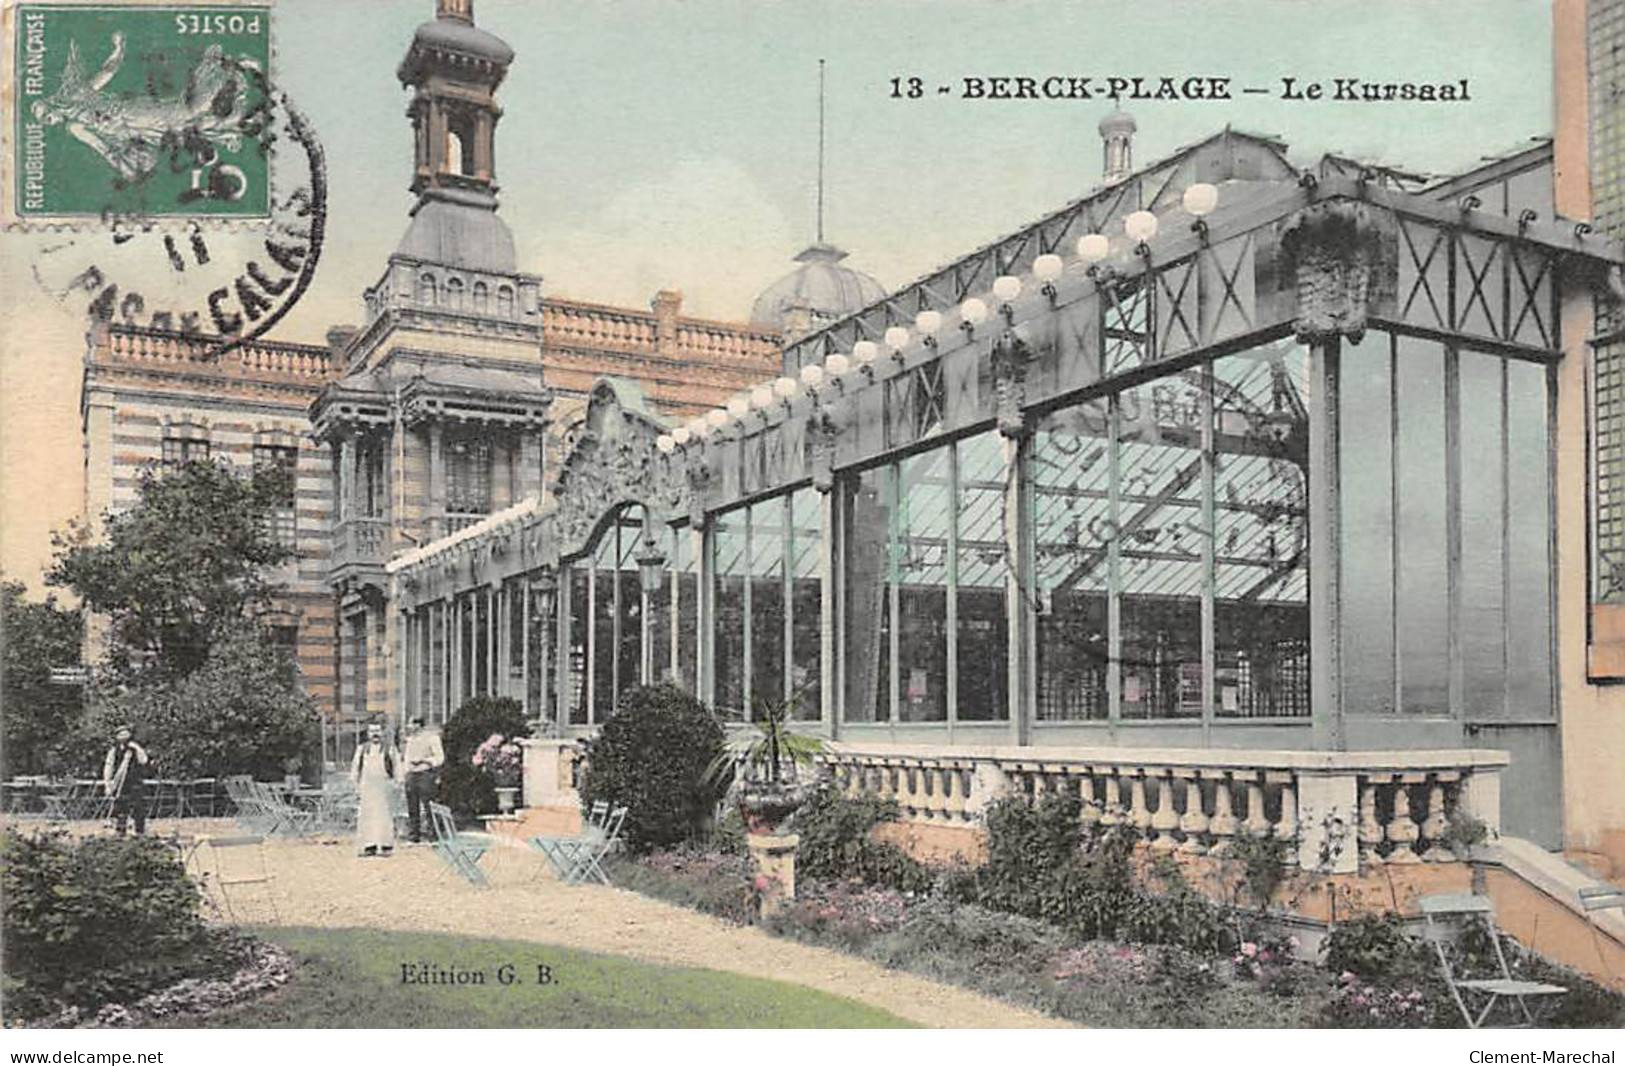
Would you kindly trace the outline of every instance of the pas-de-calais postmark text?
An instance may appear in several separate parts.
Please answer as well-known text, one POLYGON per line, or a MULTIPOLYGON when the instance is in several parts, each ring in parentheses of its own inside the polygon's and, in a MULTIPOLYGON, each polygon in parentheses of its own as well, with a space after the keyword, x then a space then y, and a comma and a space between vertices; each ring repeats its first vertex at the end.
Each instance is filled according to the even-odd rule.
POLYGON ((262 3, 166 4, 19 3, 6 9, 7 42, 15 62, 6 95, 8 144, 3 221, 11 227, 48 230, 62 237, 40 248, 33 274, 47 291, 97 322, 110 321, 219 337, 216 354, 269 330, 304 292, 314 271, 325 226, 325 170, 313 130, 273 82, 272 11, 262 3))

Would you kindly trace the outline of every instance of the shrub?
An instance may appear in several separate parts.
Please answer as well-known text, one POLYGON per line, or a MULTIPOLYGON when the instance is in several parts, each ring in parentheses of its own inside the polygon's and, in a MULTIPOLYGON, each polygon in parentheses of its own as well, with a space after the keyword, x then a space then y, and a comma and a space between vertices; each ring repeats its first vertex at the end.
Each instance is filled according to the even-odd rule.
POLYGON ((519 702, 509 698, 474 697, 466 701, 447 721, 442 730, 442 744, 446 760, 439 776, 439 796, 457 814, 467 817, 496 810, 495 780, 490 772, 472 763, 475 752, 494 734, 510 737, 528 736, 528 725, 519 702))
POLYGON ((1324 940, 1321 948, 1326 968, 1334 974, 1351 974, 1368 982, 1389 979, 1422 980, 1434 971, 1436 964, 1423 944, 1406 933, 1402 919, 1397 913, 1390 911, 1375 915, 1367 915, 1335 924, 1324 940))
POLYGON ((717 784, 706 782, 706 771, 724 751, 724 731, 715 716, 702 704, 675 686, 667 684, 629 689, 587 749, 586 765, 580 791, 584 810, 600 800, 629 808, 622 836, 631 851, 641 853, 696 838, 709 824, 720 794, 717 784))
POLYGON ((931 871, 894 844, 872 839, 872 830, 882 823, 895 821, 901 813, 895 800, 872 797, 848 798, 837 789, 826 784, 794 815, 793 829, 800 839, 796 868, 802 876, 832 880, 857 878, 867 883, 907 891, 925 891, 933 881, 931 871))
POLYGON ((200 893, 175 855, 159 842, 146 838, 95 838, 76 843, 59 833, 21 834, 7 829, 0 837, 0 856, 3 862, 5 1011, 7 1021, 37 1018, 65 1006, 95 1008, 111 1002, 125 1002, 188 977, 214 974, 235 966, 234 941, 209 935, 200 917, 200 893))

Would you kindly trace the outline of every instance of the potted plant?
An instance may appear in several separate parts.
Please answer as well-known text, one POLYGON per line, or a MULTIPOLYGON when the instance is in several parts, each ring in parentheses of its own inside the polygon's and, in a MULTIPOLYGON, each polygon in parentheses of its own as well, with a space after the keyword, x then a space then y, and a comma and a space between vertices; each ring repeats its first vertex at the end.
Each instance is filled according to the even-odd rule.
POLYGON ((302 783, 301 773, 302 767, 302 757, 298 755, 291 755, 283 760, 283 768, 285 773, 284 786, 290 793, 298 789, 302 783))
POLYGON ((517 740, 493 732, 477 749, 471 758, 472 765, 490 775, 494 783, 500 814, 511 814, 515 809, 523 763, 523 750, 517 740))
POLYGON ((736 736, 707 770, 706 779, 720 786, 731 780, 736 802, 750 833, 772 834, 810 797, 817 784, 816 758, 828 748, 825 740, 795 731, 790 725, 799 697, 793 696, 783 700, 762 702, 744 734, 736 736))

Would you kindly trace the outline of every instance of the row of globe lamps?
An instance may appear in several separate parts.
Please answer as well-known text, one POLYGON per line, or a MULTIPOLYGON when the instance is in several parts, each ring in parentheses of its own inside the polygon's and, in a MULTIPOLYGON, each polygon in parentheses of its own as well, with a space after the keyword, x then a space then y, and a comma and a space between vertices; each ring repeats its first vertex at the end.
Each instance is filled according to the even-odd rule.
MULTIPOLYGON (((844 378, 854 367, 868 378, 873 378, 873 365, 880 355, 880 346, 869 340, 856 341, 850 354, 832 353, 823 363, 804 366, 797 378, 783 376, 730 398, 724 408, 716 408, 657 438, 657 449, 664 454, 702 444, 712 434, 744 420, 755 409, 766 422, 767 412, 780 402, 787 408, 803 391, 817 402, 820 388, 827 382, 844 389, 844 378)), ((1182 208, 1195 219, 1191 228, 1206 240, 1205 217, 1218 206, 1218 189, 1210 183, 1194 183, 1183 192, 1182 208)), ((1124 232, 1142 257, 1149 257, 1148 242, 1156 236, 1160 222, 1154 213, 1141 209, 1124 217, 1124 232)), ((1031 273, 1041 284, 1040 291, 1055 300, 1055 284, 1066 266, 1060 254, 1046 253, 1035 258, 1031 273)), ((1077 256, 1092 273, 1110 253, 1110 240, 1101 233, 1089 233, 1076 241, 1077 256)), ((1013 321, 1013 304, 1024 288, 1021 278, 1003 274, 992 283, 992 293, 1007 321, 1013 321)), ((959 305, 960 328, 969 336, 992 314, 987 302, 973 295, 959 305)), ((914 330, 924 345, 935 348, 943 323, 943 313, 928 308, 915 315, 914 330)), ((886 330, 882 339, 896 361, 902 362, 903 352, 913 335, 907 327, 895 324, 886 330)))

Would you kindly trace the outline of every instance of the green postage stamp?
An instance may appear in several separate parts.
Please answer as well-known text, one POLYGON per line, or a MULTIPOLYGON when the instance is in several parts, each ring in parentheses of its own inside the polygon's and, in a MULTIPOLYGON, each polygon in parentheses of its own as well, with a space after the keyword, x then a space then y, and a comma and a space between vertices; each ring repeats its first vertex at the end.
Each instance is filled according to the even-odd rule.
POLYGON ((8 140, 4 218, 12 222, 43 223, 110 218, 264 218, 270 210, 271 124, 268 81, 271 51, 269 6, 241 4, 190 5, 21 3, 6 9, 11 74, 4 86, 8 140))

